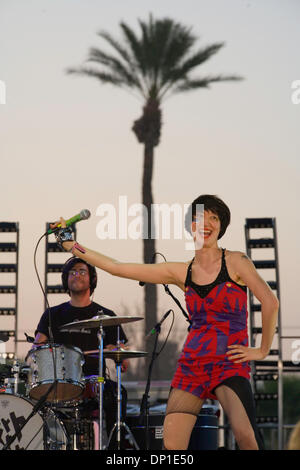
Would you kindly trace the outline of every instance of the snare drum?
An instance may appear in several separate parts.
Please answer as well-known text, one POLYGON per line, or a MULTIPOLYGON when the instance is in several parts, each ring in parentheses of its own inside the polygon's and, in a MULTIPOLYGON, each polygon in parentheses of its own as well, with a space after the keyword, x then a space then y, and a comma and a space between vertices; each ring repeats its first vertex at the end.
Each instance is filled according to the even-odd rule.
POLYGON ((98 378, 99 377, 95 375, 85 376, 85 387, 82 396, 83 399, 97 399, 99 396, 99 387, 100 383, 98 378))
POLYGON ((31 398, 38 400, 47 392, 56 379, 57 383, 56 387, 52 390, 45 401, 58 403, 77 399, 81 394, 84 387, 84 379, 82 371, 82 367, 84 363, 84 357, 82 352, 79 348, 71 346, 66 346, 55 344, 51 346, 49 344, 45 344, 34 349, 29 352, 26 359, 27 363, 30 367, 28 380, 29 394, 31 398))
MULTIPOLYGON (((52 410, 47 409, 42 413, 36 413, 23 428, 18 436, 10 446, 10 450, 67 450, 68 440, 65 428, 61 421, 52 410)), ((5 393, 0 393, 0 450, 5 446, 9 439, 19 432, 21 427, 32 412, 34 406, 28 399, 18 396, 5 393)))

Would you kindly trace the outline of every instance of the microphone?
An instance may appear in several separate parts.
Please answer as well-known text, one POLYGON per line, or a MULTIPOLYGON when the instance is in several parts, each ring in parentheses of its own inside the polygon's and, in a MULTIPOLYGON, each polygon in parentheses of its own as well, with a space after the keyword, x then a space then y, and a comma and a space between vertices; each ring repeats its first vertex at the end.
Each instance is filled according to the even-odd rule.
MULTIPOLYGON (((74 216, 67 220, 66 221, 66 226, 68 227, 82 220, 85 220, 89 218, 91 214, 89 210, 87 209, 83 209, 80 213, 74 216)), ((51 234, 61 227, 61 224, 57 224, 59 225, 54 229, 49 229, 47 232, 47 234, 51 234)))
POLYGON ((146 339, 153 335, 159 328, 164 321, 173 310, 171 309, 167 311, 162 318, 146 336, 146 339))

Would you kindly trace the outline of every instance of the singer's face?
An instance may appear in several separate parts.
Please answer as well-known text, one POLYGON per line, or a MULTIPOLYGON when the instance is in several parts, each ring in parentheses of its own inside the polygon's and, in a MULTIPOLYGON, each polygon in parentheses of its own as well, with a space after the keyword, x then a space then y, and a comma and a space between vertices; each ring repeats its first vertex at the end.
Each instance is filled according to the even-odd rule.
POLYGON ((198 214, 196 218, 192 223, 192 228, 196 249, 200 249, 204 247, 210 247, 214 246, 217 242, 221 227, 221 223, 218 215, 210 210, 204 210, 204 212, 198 214))
POLYGON ((73 268, 69 271, 68 278, 68 285, 70 292, 78 293, 81 292, 86 292, 90 287, 90 281, 89 272, 88 268, 85 263, 78 263, 73 266, 73 268))

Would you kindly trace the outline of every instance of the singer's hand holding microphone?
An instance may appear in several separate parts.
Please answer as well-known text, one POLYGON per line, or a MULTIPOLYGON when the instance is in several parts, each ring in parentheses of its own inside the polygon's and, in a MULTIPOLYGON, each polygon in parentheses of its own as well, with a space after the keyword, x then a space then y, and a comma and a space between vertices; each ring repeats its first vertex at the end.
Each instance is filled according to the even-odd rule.
POLYGON ((60 247, 65 251, 71 251, 74 245, 75 240, 73 238, 73 233, 70 226, 79 221, 88 219, 90 216, 90 210, 84 209, 78 214, 67 220, 61 217, 59 222, 57 222, 50 224, 50 228, 47 233, 49 234, 54 233, 57 242, 60 247))
POLYGON ((65 251, 71 251, 74 244, 73 232, 72 232, 71 228, 67 228, 66 221, 61 217, 59 222, 53 223, 55 224, 50 224, 50 227, 54 234, 58 245, 65 251))
POLYGON ((88 219, 91 215, 89 210, 87 209, 83 209, 80 213, 76 215, 65 221, 63 218, 60 218, 60 222, 57 222, 53 224, 50 224, 50 230, 46 233, 50 234, 56 231, 56 229, 69 227, 75 223, 79 222, 79 221, 88 219))

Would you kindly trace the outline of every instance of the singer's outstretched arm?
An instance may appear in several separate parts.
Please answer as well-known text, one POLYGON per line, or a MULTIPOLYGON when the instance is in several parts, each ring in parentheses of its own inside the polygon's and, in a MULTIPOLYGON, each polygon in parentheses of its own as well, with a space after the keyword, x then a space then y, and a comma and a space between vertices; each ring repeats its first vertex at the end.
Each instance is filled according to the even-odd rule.
MULTIPOLYGON (((75 243, 74 241, 67 241, 63 243, 63 248, 67 251, 72 251, 73 254, 91 264, 111 274, 111 275, 130 279, 147 283, 160 284, 174 284, 178 286, 183 290, 188 262, 169 262, 153 264, 131 263, 124 263, 81 245, 84 250, 84 253, 74 247, 75 243)), ((67 226, 65 221, 62 217, 59 222, 50 225, 53 230, 59 223, 63 228, 67 226)))

